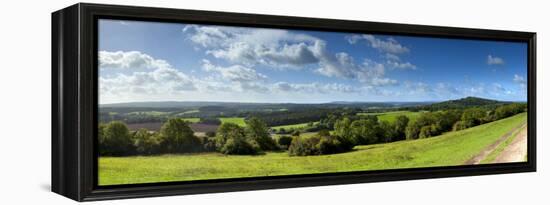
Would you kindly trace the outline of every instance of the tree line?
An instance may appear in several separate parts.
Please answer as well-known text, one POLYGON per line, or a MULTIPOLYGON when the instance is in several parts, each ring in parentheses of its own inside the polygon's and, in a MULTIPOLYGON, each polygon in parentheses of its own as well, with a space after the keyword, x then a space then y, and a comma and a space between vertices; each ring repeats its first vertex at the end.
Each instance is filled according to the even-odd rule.
POLYGON ((255 154, 270 150, 277 150, 280 148, 274 139, 270 137, 269 129, 265 123, 257 118, 247 119, 245 128, 233 123, 224 123, 218 128, 216 133, 209 133, 204 137, 197 137, 189 126, 189 122, 179 118, 174 118, 166 121, 162 126, 159 132, 153 132, 143 128, 136 131, 130 131, 125 123, 120 121, 113 121, 105 124, 101 123, 98 129, 99 153, 102 156, 152 155, 156 154, 177 153, 209 152, 216 151, 226 154, 255 154))
MULTIPOLYGON (((379 121, 377 117, 373 115, 361 116, 345 116, 338 119, 334 122, 332 135, 329 131, 321 130, 317 135, 306 138, 295 136, 289 146, 289 154, 298 156, 328 154, 350 151, 355 145, 365 145, 398 141, 403 140, 412 140, 426 138, 436 136, 448 131, 456 131, 483 124, 512 116, 526 111, 528 105, 520 103, 511 103, 513 104, 502 105, 495 108, 483 107, 475 107, 462 110, 460 109, 443 110, 432 112, 423 112, 419 117, 414 120, 410 120, 407 116, 403 115, 397 116, 394 122, 383 121, 379 121)), ((326 123, 331 120, 320 120, 326 123)))

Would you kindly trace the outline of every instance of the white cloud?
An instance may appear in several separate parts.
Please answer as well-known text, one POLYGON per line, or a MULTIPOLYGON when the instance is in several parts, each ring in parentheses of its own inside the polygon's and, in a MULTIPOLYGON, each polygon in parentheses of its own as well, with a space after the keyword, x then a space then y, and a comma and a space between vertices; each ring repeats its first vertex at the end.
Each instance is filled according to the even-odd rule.
POLYGON ((386 52, 385 57, 387 60, 396 61, 401 61, 400 57, 394 54, 388 53, 387 54, 386 52))
POLYGON ((312 83, 294 83, 282 82, 278 82, 273 85, 273 90, 280 92, 295 92, 312 94, 313 93, 324 93, 322 94, 331 93, 337 93, 339 94, 344 93, 349 93, 360 92, 359 89, 350 85, 335 83, 320 83, 316 82, 312 83))
POLYGON ((146 54, 144 54, 138 51, 130 51, 126 52, 122 51, 111 52, 107 51, 99 51, 99 68, 102 69, 114 68, 115 69, 148 69, 167 68, 171 67, 168 62, 160 59, 156 59, 146 54))
POLYGON ((402 62, 390 60, 387 60, 386 63, 390 68, 406 70, 408 69, 412 70, 416 70, 417 67, 409 62, 402 62))
POLYGON ((521 92, 525 94, 526 92, 527 94, 527 81, 524 77, 517 74, 515 74, 513 80, 513 81, 519 85, 520 89, 521 92))
POLYGON ((267 76, 257 72, 253 69, 240 65, 234 65, 227 67, 223 67, 214 65, 207 60, 203 60, 203 70, 210 72, 215 72, 219 73, 224 80, 228 80, 234 82, 244 82, 261 81, 267 79, 267 76))
POLYGON ((218 58, 223 59, 239 64, 243 64, 249 66, 253 66, 257 64, 264 64, 279 68, 291 68, 300 69, 301 66, 318 62, 313 52, 315 42, 320 40, 314 37, 308 35, 291 33, 285 30, 275 29, 253 29, 218 26, 203 26, 191 25, 184 28, 183 32, 188 35, 190 40, 206 49, 206 53, 218 58))
POLYGON ((331 77, 335 77, 347 79, 355 79, 362 83, 369 85, 382 86, 398 84, 396 80, 387 78, 385 76, 385 69, 384 65, 367 59, 365 59, 364 64, 356 65, 352 56, 351 56, 346 53, 336 53, 334 56, 327 52, 321 52, 321 58, 320 67, 315 71, 318 73, 325 76, 331 77))
POLYGON ((346 37, 350 44, 355 44, 364 39, 367 45, 379 51, 384 53, 384 57, 386 60, 386 64, 389 68, 393 69, 397 69, 408 70, 406 69, 415 70, 417 66, 409 62, 402 62, 400 57, 398 55, 410 52, 410 49, 402 45, 396 40, 392 38, 387 38, 386 40, 382 40, 372 35, 362 34, 364 35, 351 35, 346 37))
POLYGON ((513 80, 515 83, 523 84, 527 83, 526 82, 525 78, 517 74, 515 74, 513 80))
MULTIPOLYGON (((189 37, 191 41, 205 48, 207 54, 211 55, 216 58, 223 59, 236 64, 252 69, 258 64, 268 65, 275 68, 282 69, 290 68, 295 69, 304 69, 306 65, 312 65, 316 64, 319 66, 314 72, 329 77, 334 77, 348 79, 355 79, 368 85, 388 85, 397 84, 396 80, 391 79, 384 77, 384 65, 367 60, 369 63, 356 65, 353 57, 348 54, 343 52, 337 53, 332 53, 328 51, 326 42, 315 37, 303 34, 296 34, 285 30, 275 29, 254 29, 214 26, 186 26, 183 30, 189 37)), ((384 46, 394 46, 393 51, 399 50, 399 46, 394 39, 388 39, 388 43, 380 42, 374 44, 379 48, 383 49, 384 46)), ((392 66, 402 69, 412 69, 416 67, 409 63, 404 63, 396 62, 392 66)))
POLYGON ((504 60, 502 58, 490 55, 488 55, 487 60, 487 64, 490 65, 501 65, 505 64, 504 60))
POLYGON ((375 37, 375 36, 367 34, 362 34, 364 35, 352 35, 347 37, 348 41, 350 44, 354 44, 359 42, 362 40, 366 40, 367 44, 373 48, 374 48, 382 52, 393 54, 400 54, 409 52, 409 48, 406 47, 402 45, 396 40, 392 38, 388 38, 385 40, 380 39, 375 37))
POLYGON ((240 65, 234 65, 226 67, 219 66, 213 65, 209 60, 203 60, 202 69, 208 72, 214 72, 218 74, 219 80, 227 82, 226 86, 232 87, 236 90, 241 91, 246 91, 265 92, 269 90, 265 85, 266 81, 268 77, 260 73, 257 73, 254 69, 240 65))
POLYGON ((197 90, 195 79, 179 71, 163 60, 154 58, 148 55, 136 51, 124 52, 120 51, 114 52, 101 51, 103 59, 109 59, 102 62, 105 62, 99 66, 103 68, 131 69, 131 73, 119 73, 113 76, 100 76, 99 83, 100 96, 105 99, 100 100, 121 99, 126 99, 131 100, 135 98, 151 96, 161 96, 172 95, 184 92, 197 90), (141 71, 133 68, 148 68, 141 71))

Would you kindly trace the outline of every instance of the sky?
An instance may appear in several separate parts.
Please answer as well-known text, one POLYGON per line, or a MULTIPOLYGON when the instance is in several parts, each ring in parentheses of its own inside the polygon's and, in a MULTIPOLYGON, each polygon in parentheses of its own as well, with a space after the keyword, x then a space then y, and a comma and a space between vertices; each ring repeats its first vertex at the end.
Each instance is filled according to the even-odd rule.
POLYGON ((162 101, 201 101, 283 103, 323 103, 337 101, 364 102, 384 102, 441 101, 471 96, 510 101, 527 101, 527 43, 490 41, 352 33, 206 25, 112 20, 100 19, 99 24, 98 64, 99 68, 99 104, 126 102, 162 101))

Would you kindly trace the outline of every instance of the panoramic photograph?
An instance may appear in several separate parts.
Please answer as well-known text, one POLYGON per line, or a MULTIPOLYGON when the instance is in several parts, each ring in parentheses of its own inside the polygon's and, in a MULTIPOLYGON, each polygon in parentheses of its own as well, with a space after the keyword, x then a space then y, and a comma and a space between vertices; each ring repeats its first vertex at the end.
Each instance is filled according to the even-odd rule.
POLYGON ((522 162, 527 162, 527 43, 516 42, 411 36, 245 27, 100 19, 98 25, 98 180, 99 186, 261 177, 456 166, 522 162))

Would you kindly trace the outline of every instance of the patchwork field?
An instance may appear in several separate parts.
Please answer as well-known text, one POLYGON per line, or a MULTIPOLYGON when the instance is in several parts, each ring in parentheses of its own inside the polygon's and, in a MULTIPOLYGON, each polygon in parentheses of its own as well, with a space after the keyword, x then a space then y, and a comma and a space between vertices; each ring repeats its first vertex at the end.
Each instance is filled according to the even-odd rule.
POLYGON ((240 126, 243 126, 243 128, 246 124, 244 118, 240 117, 223 117, 219 118, 222 123, 234 123, 240 126))
POLYGON ((376 113, 358 113, 358 115, 373 115, 377 116, 380 121, 383 121, 394 122, 397 117, 402 115, 406 116, 412 121, 417 120, 415 119, 423 113, 421 112, 401 111, 393 111, 395 112, 376 113))
MULTIPOLYGON (((274 129, 279 129, 283 128, 288 130, 289 129, 298 129, 307 127, 309 123, 301 123, 297 124, 285 125, 280 126, 276 126, 270 127, 274 129)), ((314 125, 319 123, 320 122, 315 122, 313 123, 314 125)))
MULTIPOLYGON (((268 152, 263 155, 249 156, 229 156, 215 153, 175 155, 120 157, 99 157, 99 184, 104 185, 194 180, 209 179, 250 177, 335 172, 344 172, 364 170, 380 170, 387 169, 461 165, 466 161, 497 140, 503 135, 527 121, 527 113, 522 113, 511 117, 460 131, 446 133, 440 136, 424 139, 363 146, 356 146, 354 151, 346 153, 329 155, 297 157, 289 157, 286 152, 268 152)), ((226 121, 241 121, 235 118, 227 118, 226 121)))

